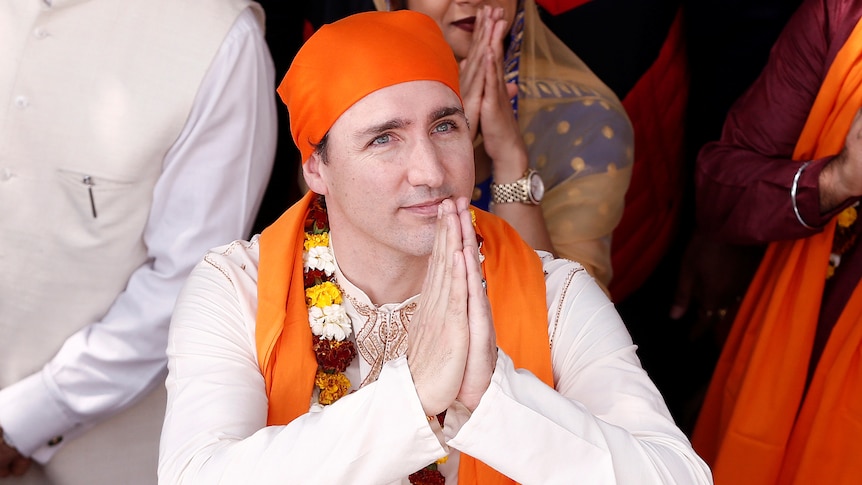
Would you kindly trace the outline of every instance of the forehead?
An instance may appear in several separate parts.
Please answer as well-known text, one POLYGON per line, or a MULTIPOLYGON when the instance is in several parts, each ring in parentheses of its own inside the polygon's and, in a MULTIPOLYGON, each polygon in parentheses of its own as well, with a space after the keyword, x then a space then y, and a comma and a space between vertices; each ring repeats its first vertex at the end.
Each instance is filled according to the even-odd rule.
POLYGON ((393 120, 399 120, 412 124, 425 125, 430 115, 442 109, 451 107, 462 108, 461 101, 457 94, 444 84, 437 81, 411 81, 379 89, 363 97, 344 112, 336 121, 330 130, 330 136, 337 133, 344 134, 365 129, 393 120))

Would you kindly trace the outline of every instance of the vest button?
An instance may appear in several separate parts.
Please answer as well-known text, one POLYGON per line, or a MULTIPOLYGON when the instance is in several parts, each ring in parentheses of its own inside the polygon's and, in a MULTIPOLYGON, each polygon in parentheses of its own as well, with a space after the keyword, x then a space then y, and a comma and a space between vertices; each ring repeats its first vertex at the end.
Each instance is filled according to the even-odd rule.
POLYGON ((48 31, 40 27, 41 28, 36 28, 33 32, 34 36, 39 39, 43 39, 49 36, 49 35, 48 31))
POLYGON ((13 173, 7 168, 3 168, 5 169, 0 170, 0 181, 6 181, 10 180, 13 176, 13 173))
POLYGON ((26 96, 20 95, 15 98, 14 102, 16 107, 23 109, 29 106, 29 100, 26 96))

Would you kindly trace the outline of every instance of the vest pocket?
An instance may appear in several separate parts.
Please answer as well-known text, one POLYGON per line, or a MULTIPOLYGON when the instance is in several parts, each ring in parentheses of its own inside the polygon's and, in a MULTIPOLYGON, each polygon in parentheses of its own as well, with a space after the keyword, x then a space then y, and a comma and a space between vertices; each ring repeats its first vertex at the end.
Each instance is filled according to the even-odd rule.
POLYGON ((58 209, 63 215, 63 220, 68 223, 63 225, 64 239, 78 248, 109 245, 118 238, 123 239, 139 239, 145 225, 151 199, 151 191, 144 192, 142 183, 117 180, 82 172, 62 169, 58 169, 57 174, 62 200, 58 209))

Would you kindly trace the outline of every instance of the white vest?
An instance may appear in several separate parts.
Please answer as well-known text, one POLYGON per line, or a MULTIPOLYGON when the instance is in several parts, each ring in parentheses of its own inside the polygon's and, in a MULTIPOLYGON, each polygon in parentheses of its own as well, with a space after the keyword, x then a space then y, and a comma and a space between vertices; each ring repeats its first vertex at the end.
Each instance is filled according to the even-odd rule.
POLYGON ((239 12, 249 3, 243 0, 53 0, 53 8, 46 8, 42 0, 13 0, 0 2, 0 111, 0 357, 0 387, 37 371, 58 349, 67 336, 87 324, 98 321, 125 287, 131 273, 145 261, 145 247, 141 236, 147 219, 155 183, 161 172, 164 155, 183 128, 203 76, 239 12), (21 15, 2 11, 30 9, 29 21, 20 21, 21 15), (93 216, 89 190, 97 213, 93 216))
POLYGON ((134 270, 146 261, 146 250, 142 235, 149 213, 154 185, 161 173, 164 156, 183 129, 201 81, 227 33, 241 11, 251 5, 262 19, 261 7, 247 0, 0 0, 0 188, 0 388, 39 370, 57 351, 69 335, 104 316, 134 270))

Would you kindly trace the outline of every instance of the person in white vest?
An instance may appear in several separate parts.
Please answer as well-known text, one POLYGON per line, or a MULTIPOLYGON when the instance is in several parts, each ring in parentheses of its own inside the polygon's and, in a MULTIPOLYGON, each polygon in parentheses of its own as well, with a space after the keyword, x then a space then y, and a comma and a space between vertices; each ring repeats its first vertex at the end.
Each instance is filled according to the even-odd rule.
POLYGON ((263 10, 251 0, 19 0, 0 3, 0 212, 0 484, 155 484, 159 434, 165 406, 166 343, 171 312, 180 287, 207 249, 248 235, 271 172, 276 141, 274 69, 263 35, 263 10))

